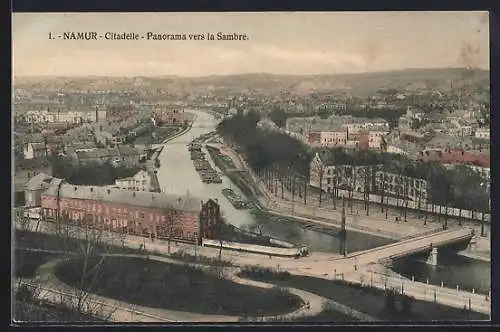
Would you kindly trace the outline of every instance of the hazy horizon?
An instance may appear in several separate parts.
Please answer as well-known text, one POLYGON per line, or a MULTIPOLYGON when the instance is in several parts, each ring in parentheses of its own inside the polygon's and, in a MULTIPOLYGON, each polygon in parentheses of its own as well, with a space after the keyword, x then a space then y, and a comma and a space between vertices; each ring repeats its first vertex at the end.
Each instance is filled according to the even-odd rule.
POLYGON ((159 77, 164 76, 199 77, 259 74, 305 76, 356 74, 418 69, 447 69, 470 67, 489 71, 489 18, 487 12, 265 12, 261 13, 59 13, 14 13, 12 23, 13 77, 159 77), (48 39, 49 32, 57 34, 87 31, 105 32, 164 33, 247 33, 249 41, 158 41, 154 40, 114 41, 106 40, 84 41, 48 39))
MULTIPOLYGON (((221 77, 230 76, 260 75, 287 76, 319 76, 352 75, 374 74, 379 73, 386 73, 410 70, 463 70, 463 67, 430 67, 426 68, 406 68, 390 70, 359 72, 328 73, 314 74, 280 74, 269 72, 246 72, 230 74, 213 74, 198 76, 168 75, 129 75, 120 76, 116 75, 112 76, 108 75, 96 75, 98 74, 69 76, 63 75, 18 75, 13 77, 22 78, 34 78, 38 77, 59 78, 87 78, 91 77, 104 78, 159 78, 166 77, 189 78, 221 77)), ((489 71, 489 69, 481 68, 476 68, 473 70, 489 71)))

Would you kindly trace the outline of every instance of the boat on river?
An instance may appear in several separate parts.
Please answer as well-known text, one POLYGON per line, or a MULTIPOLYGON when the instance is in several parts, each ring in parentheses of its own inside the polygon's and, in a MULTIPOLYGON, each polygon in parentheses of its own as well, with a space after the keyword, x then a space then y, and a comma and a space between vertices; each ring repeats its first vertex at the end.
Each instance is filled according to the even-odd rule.
POLYGON ((223 190, 222 188, 222 193, 231 204, 237 209, 244 209, 249 207, 249 202, 245 200, 239 195, 231 189, 229 188, 224 188, 223 190))

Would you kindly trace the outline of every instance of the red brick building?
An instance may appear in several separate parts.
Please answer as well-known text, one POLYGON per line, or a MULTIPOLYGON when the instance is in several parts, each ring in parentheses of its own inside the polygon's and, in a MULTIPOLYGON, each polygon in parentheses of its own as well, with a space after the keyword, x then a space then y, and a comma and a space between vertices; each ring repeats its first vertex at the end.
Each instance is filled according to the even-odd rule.
POLYGON ((308 136, 308 143, 311 144, 320 144, 321 142, 321 134, 318 132, 310 132, 308 136))
POLYGON ((74 221, 83 221, 92 225, 101 226, 106 230, 156 238, 168 238, 191 242, 200 241, 201 237, 210 237, 215 238, 218 233, 221 221, 219 207, 215 201, 209 200, 205 203, 199 199, 192 197, 185 197, 161 193, 133 191, 105 187, 91 186, 77 186, 65 183, 62 179, 54 179, 41 196, 42 218, 51 221, 57 220, 58 210, 59 215, 74 221))
POLYGON ((462 149, 434 149, 421 151, 420 150, 418 158, 425 161, 439 162, 445 164, 454 164, 459 163, 472 165, 482 167, 490 167, 490 157, 489 153, 480 153, 476 152, 466 151, 462 149))
POLYGON ((357 138, 358 140, 357 149, 360 151, 365 151, 369 150, 370 146, 370 136, 368 132, 362 132, 360 133, 359 133, 357 138))

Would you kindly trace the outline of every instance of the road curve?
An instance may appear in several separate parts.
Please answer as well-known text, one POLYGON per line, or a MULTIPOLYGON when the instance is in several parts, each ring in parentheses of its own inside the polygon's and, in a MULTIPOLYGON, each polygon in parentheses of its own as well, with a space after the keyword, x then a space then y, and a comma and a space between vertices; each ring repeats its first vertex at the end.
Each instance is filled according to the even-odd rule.
MULTIPOLYGON (((188 312, 154 308, 132 304, 93 294, 89 300, 94 306, 99 305, 104 315, 113 321, 120 322, 237 322, 241 320, 241 316, 206 315, 188 312)), ((62 295, 66 301, 75 300, 76 296, 72 287, 57 279, 54 273, 54 268, 64 259, 55 259, 40 266, 37 270, 37 280, 40 284, 44 298, 54 303, 60 302, 62 295)), ((305 317, 315 316, 323 310, 323 305, 328 299, 309 292, 293 288, 286 288, 286 290, 302 299, 303 304, 299 309, 278 317, 284 321, 305 317), (309 306, 304 305, 309 302, 309 306)), ((225 268, 228 273, 227 277, 232 281, 240 284, 269 289, 276 285, 243 278, 236 275, 240 270, 240 268, 225 268)), ((130 257, 154 260, 172 264, 187 264, 184 262, 161 256, 128 254, 105 254, 109 257, 130 257)), ((264 321, 271 319, 275 320, 277 316, 265 316, 258 319, 264 321)), ((208 269, 207 265, 192 263, 190 265, 208 269)), ((49 253, 58 253, 58 251, 50 250, 49 253)), ((45 251, 36 249, 32 251, 45 251)))

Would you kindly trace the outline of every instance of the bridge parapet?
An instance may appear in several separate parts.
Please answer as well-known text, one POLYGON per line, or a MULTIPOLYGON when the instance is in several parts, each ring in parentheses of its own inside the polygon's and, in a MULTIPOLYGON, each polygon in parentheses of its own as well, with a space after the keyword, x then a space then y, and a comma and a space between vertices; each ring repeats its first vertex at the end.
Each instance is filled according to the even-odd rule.
POLYGON ((391 260, 416 253, 432 249, 432 247, 442 247, 454 243, 458 243, 462 241, 471 239, 473 235, 470 229, 461 229, 457 230, 442 230, 428 235, 422 236, 412 239, 405 240, 360 252, 354 253, 348 256, 349 258, 363 259, 367 265, 370 262, 379 262, 382 260, 391 260))

